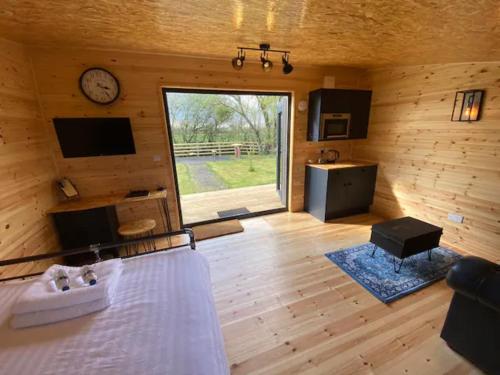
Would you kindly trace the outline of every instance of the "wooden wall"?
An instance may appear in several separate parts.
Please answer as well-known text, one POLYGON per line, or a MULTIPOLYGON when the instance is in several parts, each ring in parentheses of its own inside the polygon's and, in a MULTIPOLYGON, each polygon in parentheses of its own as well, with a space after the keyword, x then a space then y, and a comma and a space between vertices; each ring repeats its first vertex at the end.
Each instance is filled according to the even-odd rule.
MULTIPOLYGON (((0 40, 0 259, 20 257, 54 250, 57 246, 57 239, 50 219, 45 215, 45 211, 56 203, 56 198, 54 189, 55 169, 51 156, 48 138, 37 99, 30 59, 24 47, 11 41, 0 40)), ((16 272, 22 272, 31 265, 17 267, 16 272)), ((0 269, 0 274, 4 275, 4 270, 0 269)))
MULTIPOLYGON (((31 52, 39 88, 39 94, 47 128, 51 135, 53 152, 61 176, 67 176, 73 180, 83 196, 106 194, 113 192, 125 192, 131 189, 152 188, 165 185, 170 193, 169 205, 173 213, 177 211, 172 170, 167 139, 161 90, 161 86, 242 89, 293 92, 294 103, 300 100, 307 100, 308 91, 321 87, 324 75, 335 75, 336 86, 350 88, 362 87, 360 79, 364 71, 347 68, 328 68, 297 67, 290 76, 283 75, 278 64, 272 73, 264 74, 258 64, 246 64, 245 69, 239 72, 233 70, 229 60, 216 60, 160 55, 91 50, 33 48, 31 52), (138 154, 129 156, 71 159, 63 159, 53 131, 52 118, 58 116, 129 116, 131 120, 138 154), (78 79, 82 71, 90 66, 101 66, 113 72, 121 82, 123 96, 111 106, 101 106, 91 103, 83 97, 78 88, 78 79), (160 161, 152 160, 159 155, 160 161)), ((292 137, 291 199, 290 208, 295 211, 301 210, 303 206, 304 165, 307 159, 317 157, 320 147, 337 147, 345 158, 349 158, 351 153, 351 142, 340 142, 333 144, 307 143, 306 137, 307 114, 294 110, 292 137)), ((133 206, 118 212, 122 218, 141 215, 141 207, 133 206)), ((176 224, 179 220, 174 213, 172 220, 176 224)))
POLYGON ((388 217, 410 215, 444 227, 444 239, 462 249, 477 255, 500 261, 500 62, 494 63, 454 64, 405 67, 371 71, 373 98, 368 140, 353 142, 353 156, 357 158, 380 162, 373 212, 388 217), (455 91, 470 88, 486 89, 481 121, 472 123, 450 122, 455 91), (458 213, 465 216, 464 224, 457 224, 447 220, 448 213, 458 213))

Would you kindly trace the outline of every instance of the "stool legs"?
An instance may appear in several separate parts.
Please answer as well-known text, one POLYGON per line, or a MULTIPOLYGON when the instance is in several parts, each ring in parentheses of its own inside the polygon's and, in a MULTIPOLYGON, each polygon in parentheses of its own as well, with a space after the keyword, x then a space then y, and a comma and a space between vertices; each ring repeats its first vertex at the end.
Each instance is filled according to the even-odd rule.
MULTIPOLYGON (((130 245, 126 245, 122 248, 124 248, 127 256, 130 256, 133 250, 133 246, 135 245, 132 245, 128 244, 130 245)), ((124 241, 125 240, 129 240, 133 238, 129 236, 128 236, 123 236, 124 241)))
POLYGON ((125 246, 126 251, 128 256, 132 255, 131 253, 139 254, 141 252, 147 252, 156 250, 156 246, 155 241, 146 237, 151 237, 156 226, 156 221, 153 219, 141 219, 122 224, 118 229, 118 233, 126 240, 134 240, 138 242, 125 246))
MULTIPOLYGON (((156 244, 154 239, 150 239, 152 240, 149 240, 149 242, 151 246, 151 250, 156 251, 156 244)), ((150 237, 151 236, 154 234, 152 229, 149 233, 150 237)))
MULTIPOLYGON (((149 251, 154 251, 156 250, 156 246, 155 241, 156 240, 150 239, 142 242, 144 251, 148 252, 149 251)), ((153 230, 151 230, 147 232, 147 236, 153 236, 153 230)))
MULTIPOLYGON (((140 242, 133 245, 134 246, 134 250, 136 255, 139 253, 140 249, 140 242)), ((133 238, 135 239, 140 238, 140 234, 139 236, 134 236, 133 238)))
POLYGON ((376 245, 374 245, 373 250, 371 256, 373 258, 375 254, 376 250, 378 246, 376 245))
MULTIPOLYGON (((126 252, 126 255, 129 256, 132 254, 137 254, 141 251, 141 247, 144 252, 153 251, 157 251, 155 239, 148 239, 135 244, 132 244, 123 246, 126 252)), ((140 235, 131 235, 129 236, 123 236, 123 240, 128 240, 139 239, 143 237, 140 235)), ((151 236, 155 233, 151 230, 147 232, 147 236, 151 236)))

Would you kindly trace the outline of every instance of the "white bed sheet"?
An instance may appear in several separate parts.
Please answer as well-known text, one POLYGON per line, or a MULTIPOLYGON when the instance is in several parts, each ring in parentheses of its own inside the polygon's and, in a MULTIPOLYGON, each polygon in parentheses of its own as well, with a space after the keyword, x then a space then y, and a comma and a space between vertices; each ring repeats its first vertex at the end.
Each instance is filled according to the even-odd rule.
POLYGON ((0 374, 39 374, 43 375, 74 374, 133 374, 212 375, 229 374, 222 335, 213 299, 208 263, 202 255, 192 250, 174 250, 125 260, 122 276, 112 305, 105 310, 67 321, 43 326, 16 330, 9 327, 11 306, 19 294, 29 285, 29 281, 4 283, 0 285, 0 374))

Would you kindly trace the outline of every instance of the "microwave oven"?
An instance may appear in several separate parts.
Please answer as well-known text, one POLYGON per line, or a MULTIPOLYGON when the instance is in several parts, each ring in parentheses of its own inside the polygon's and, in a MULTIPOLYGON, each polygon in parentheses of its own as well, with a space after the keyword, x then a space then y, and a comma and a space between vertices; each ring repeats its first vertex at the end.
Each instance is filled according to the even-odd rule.
POLYGON ((350 123, 351 117, 350 113, 322 113, 320 117, 320 139, 342 139, 349 138, 350 130, 350 123))

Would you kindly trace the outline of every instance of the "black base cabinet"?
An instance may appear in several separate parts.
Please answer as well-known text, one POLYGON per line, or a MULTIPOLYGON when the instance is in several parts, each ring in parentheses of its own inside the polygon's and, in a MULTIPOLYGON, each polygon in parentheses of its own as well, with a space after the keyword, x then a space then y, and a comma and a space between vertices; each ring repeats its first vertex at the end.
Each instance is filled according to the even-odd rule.
MULTIPOLYGON (((115 206, 107 206, 109 207, 96 208, 87 210, 55 213, 52 214, 59 238, 63 250, 70 250, 81 247, 85 247, 94 244, 102 244, 110 242, 115 242, 119 240, 119 236, 117 232, 118 226, 118 221, 115 206)), ((84 253, 64 257, 65 264, 72 266, 77 266, 94 263, 96 259, 94 253, 84 253)), ((119 256, 119 249, 112 248, 100 252, 101 258, 110 258, 119 256)))
POLYGON ((373 201, 377 169, 377 165, 359 166, 327 169, 307 165, 306 170, 305 193, 305 210, 317 218, 323 221, 335 218, 368 212, 369 208, 373 201))

